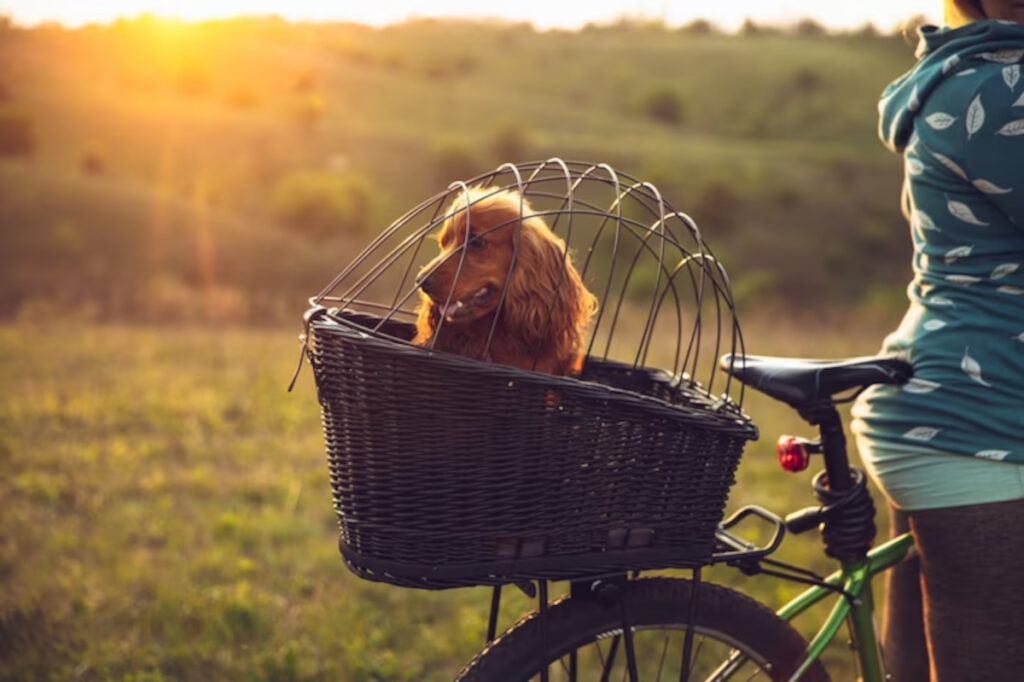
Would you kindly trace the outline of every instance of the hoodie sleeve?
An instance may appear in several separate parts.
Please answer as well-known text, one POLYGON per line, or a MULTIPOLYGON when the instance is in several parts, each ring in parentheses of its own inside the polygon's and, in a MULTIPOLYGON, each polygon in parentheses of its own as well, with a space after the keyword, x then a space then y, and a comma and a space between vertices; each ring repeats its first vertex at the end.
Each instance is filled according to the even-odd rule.
POLYGON ((1002 67, 980 84, 965 113, 966 132, 963 157, 967 175, 976 189, 983 193, 990 202, 1020 228, 1024 230, 1024 80, 1020 63, 1002 67))

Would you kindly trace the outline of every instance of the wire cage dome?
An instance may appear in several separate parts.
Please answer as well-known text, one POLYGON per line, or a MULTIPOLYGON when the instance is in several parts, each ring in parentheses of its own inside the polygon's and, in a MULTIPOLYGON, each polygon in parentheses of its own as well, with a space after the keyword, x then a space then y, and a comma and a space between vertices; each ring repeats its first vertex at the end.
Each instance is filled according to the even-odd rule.
POLYGON ((557 160, 505 165, 437 193, 394 221, 313 299, 305 317, 307 357, 313 368, 321 407, 334 502, 341 526, 340 549, 349 568, 366 579, 431 589, 538 579, 578 578, 641 569, 707 564, 744 443, 758 435, 742 408, 742 391, 717 364, 722 353, 742 354, 742 338, 726 272, 689 216, 673 208, 654 186, 604 164, 557 160))

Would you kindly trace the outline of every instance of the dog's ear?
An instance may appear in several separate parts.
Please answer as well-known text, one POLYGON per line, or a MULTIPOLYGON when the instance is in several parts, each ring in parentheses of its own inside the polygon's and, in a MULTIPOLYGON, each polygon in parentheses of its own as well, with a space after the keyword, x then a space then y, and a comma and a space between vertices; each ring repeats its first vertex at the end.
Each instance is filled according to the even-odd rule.
POLYGON ((583 332, 596 309, 596 299, 584 286, 569 257, 563 241, 552 233, 539 218, 534 217, 523 221, 517 257, 509 278, 504 310, 506 331, 516 335, 530 353, 551 349, 556 357, 567 361, 581 349, 583 332))
POLYGON ((435 331, 440 320, 440 314, 438 309, 432 300, 424 292, 419 291, 420 305, 417 311, 416 332, 413 343, 420 345, 427 345, 432 341, 435 331))

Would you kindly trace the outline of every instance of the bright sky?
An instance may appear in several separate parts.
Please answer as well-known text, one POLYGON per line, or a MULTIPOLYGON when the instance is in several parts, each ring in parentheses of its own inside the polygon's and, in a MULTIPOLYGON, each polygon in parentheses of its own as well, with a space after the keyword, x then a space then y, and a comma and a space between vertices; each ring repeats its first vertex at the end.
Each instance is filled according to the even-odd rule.
POLYGON ((426 17, 431 16, 492 17, 531 22, 540 28, 558 27, 575 28, 587 22, 606 22, 625 16, 663 19, 670 25, 684 24, 696 18, 705 18, 728 30, 737 28, 747 16, 760 23, 788 24, 804 17, 810 17, 832 28, 854 28, 870 21, 883 30, 891 29, 910 16, 922 14, 936 21, 940 16, 941 0, 779 0, 771 3, 761 0, 716 0, 708 2, 693 0, 586 0, 582 2, 543 0, 521 0, 489 4, 480 0, 111 0, 98 2, 87 0, 0 0, 0 15, 9 15, 19 24, 33 24, 51 19, 75 26, 90 22, 105 22, 120 16, 134 16, 144 12, 185 19, 217 18, 241 14, 258 15, 276 14, 290 19, 347 20, 379 25, 399 21, 411 16, 426 17))

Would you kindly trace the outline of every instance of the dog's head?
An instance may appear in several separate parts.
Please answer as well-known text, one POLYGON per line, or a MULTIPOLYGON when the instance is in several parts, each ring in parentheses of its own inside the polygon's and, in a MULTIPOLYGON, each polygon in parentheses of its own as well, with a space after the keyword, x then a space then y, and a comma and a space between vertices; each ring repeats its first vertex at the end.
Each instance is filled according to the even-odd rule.
POLYGON ((572 264, 564 241, 552 232, 543 219, 517 191, 477 187, 460 194, 451 205, 438 236, 440 254, 422 269, 417 278, 424 299, 420 317, 420 341, 429 338, 430 332, 443 317, 444 323, 464 327, 502 307, 499 322, 501 333, 528 348, 547 349, 560 357, 578 351, 582 332, 596 309, 596 299, 587 291, 572 264))
POLYGON ((515 283, 540 256, 555 254, 537 254, 538 247, 543 248, 542 242, 550 241, 547 251, 557 250, 561 240, 551 233, 541 217, 533 215, 529 204, 516 193, 488 188, 473 188, 457 197, 450 207, 438 236, 440 254, 420 271, 417 281, 421 289, 447 323, 466 323, 484 316, 497 308, 506 289, 505 306, 512 304, 516 288, 515 283))

